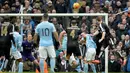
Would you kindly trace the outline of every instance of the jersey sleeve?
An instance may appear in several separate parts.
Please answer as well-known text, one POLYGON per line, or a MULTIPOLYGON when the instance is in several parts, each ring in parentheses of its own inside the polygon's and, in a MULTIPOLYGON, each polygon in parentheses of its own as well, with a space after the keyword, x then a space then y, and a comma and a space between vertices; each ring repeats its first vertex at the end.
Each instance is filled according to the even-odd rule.
POLYGON ((105 25, 103 24, 100 25, 101 32, 105 32, 105 25))
POLYGON ((15 40, 14 39, 13 34, 9 34, 11 41, 12 39, 13 44, 15 44, 15 40))
POLYGON ((22 36, 20 34, 18 41, 18 46, 21 47, 22 43, 22 36))
POLYGON ((53 23, 52 25, 52 32, 56 32, 56 29, 53 23))

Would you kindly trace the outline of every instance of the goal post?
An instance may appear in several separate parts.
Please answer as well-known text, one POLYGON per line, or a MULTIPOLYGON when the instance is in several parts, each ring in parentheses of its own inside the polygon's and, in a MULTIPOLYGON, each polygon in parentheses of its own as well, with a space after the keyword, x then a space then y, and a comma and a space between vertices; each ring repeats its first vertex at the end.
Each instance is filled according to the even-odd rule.
MULTIPOLYGON (((50 13, 47 15, 51 16, 60 17, 65 16, 63 17, 74 16, 104 16, 105 18, 105 22, 108 26, 108 14, 106 13, 56 13, 50 14, 50 13)), ((43 16, 43 14, 23 14, 23 12, 16 14, 10 14, 12 13, 6 14, 7 13, 1 14, 0 13, 0 17, 3 16, 7 16, 11 17, 12 16, 17 17, 17 16, 21 17, 21 24, 23 24, 23 17, 28 16, 35 16, 35 17, 39 16, 43 16)), ((105 51, 105 73, 108 73, 108 48, 106 48, 105 51)))

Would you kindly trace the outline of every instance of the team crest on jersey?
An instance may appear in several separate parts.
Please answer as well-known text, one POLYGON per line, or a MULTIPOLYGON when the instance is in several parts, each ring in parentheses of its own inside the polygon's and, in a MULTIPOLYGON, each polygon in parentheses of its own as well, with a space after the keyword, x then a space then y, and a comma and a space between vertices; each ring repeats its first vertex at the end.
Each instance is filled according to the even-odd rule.
POLYGON ((73 39, 75 36, 75 30, 72 30, 70 34, 70 35, 73 39))

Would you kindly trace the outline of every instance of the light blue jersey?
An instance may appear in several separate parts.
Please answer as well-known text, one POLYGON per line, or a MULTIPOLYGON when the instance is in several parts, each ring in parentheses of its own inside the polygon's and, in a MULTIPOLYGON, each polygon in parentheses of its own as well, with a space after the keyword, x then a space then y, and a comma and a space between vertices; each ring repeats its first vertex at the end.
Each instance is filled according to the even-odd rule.
POLYGON ((67 35, 64 35, 62 42, 62 49, 65 50, 67 49, 67 35))
POLYGON ((39 46, 52 46, 53 45, 53 41, 52 36, 53 32, 57 31, 56 30, 54 26, 55 25, 47 21, 43 21, 45 22, 40 22, 42 23, 38 24, 35 30, 35 34, 36 33, 39 35, 40 39, 39 46))
POLYGON ((16 47, 12 44, 12 52, 16 52, 18 49, 21 50, 22 40, 22 36, 17 32, 13 32, 13 36, 15 41, 16 47))
POLYGON ((86 36, 86 47, 89 48, 95 48, 96 49, 97 48, 96 44, 93 40, 91 36, 88 34, 86 36))

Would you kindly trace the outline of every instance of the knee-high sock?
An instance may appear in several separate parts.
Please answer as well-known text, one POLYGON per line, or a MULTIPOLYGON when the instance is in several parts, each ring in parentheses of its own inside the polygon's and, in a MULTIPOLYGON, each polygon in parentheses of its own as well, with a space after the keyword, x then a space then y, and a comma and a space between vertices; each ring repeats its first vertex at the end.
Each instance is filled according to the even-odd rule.
POLYGON ((8 63, 8 59, 6 59, 4 65, 4 69, 6 69, 8 63))
POLYGON ((16 68, 15 70, 16 66, 15 68, 16 63, 15 65, 16 60, 13 60, 12 71, 13 72, 15 72, 16 68))
POLYGON ((23 73, 23 62, 19 62, 18 69, 18 73, 23 73))
POLYGON ((79 59, 79 63, 80 65, 82 71, 83 69, 83 63, 82 59, 79 59))
POLYGON ((44 59, 40 59, 40 73, 44 73, 44 59))
POLYGON ((1 64, 0 71, 4 68, 2 67, 4 67, 5 59, 1 59, 0 61, 2 65, 1 64))
POLYGON ((93 73, 96 73, 96 69, 94 64, 90 64, 91 68, 93 71, 93 73))
POLYGON ((88 73, 88 64, 86 62, 84 65, 84 72, 87 73, 88 73))
POLYGON ((51 72, 52 73, 54 73, 55 63, 55 58, 51 58, 50 60, 51 72))

